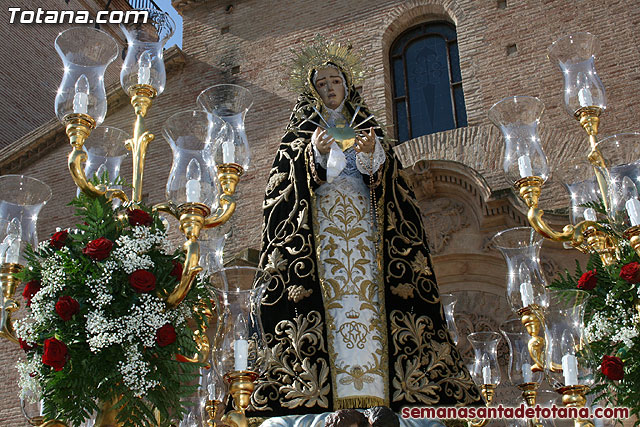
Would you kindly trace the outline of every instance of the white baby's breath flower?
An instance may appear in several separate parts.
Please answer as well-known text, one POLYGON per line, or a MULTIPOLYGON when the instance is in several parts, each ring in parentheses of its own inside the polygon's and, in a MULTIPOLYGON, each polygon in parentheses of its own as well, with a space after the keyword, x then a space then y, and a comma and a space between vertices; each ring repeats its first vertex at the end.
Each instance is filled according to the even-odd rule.
POLYGON ((115 259, 125 272, 130 274, 139 269, 144 269, 148 270, 153 268, 154 264, 147 252, 156 247, 166 254, 171 254, 171 246, 165 233, 159 230, 152 233, 150 228, 145 226, 137 226, 132 228, 133 236, 122 235, 116 241, 116 247, 112 253, 112 259, 115 259))
POLYGON ((140 294, 138 303, 131 307, 127 315, 115 318, 110 318, 101 310, 88 312, 86 328, 89 346, 92 352, 97 353, 103 349, 114 344, 127 345, 139 343, 145 347, 151 347, 155 345, 156 332, 161 327, 170 322, 170 318, 165 311, 166 305, 162 300, 150 294, 140 294))
POLYGON ((40 388, 41 375, 40 368, 42 367, 42 363, 36 358, 32 358, 32 360, 20 360, 16 363, 16 367, 19 374, 18 384, 21 390, 20 395, 21 398, 26 399, 32 403, 36 403, 41 393, 40 388))
POLYGON ((610 307, 606 312, 599 312, 595 313, 587 324, 585 330, 586 336, 589 341, 602 341, 621 342, 628 348, 633 347, 633 339, 638 336, 638 331, 636 325, 639 318, 637 311, 630 309, 626 309, 619 304, 610 307))
POLYGON ((118 369, 122 375, 124 384, 133 392, 135 396, 140 397, 144 396, 151 389, 157 386, 158 382, 154 380, 150 380, 146 377, 151 371, 148 363, 143 360, 143 357, 138 345, 131 345, 126 348, 124 361, 118 362, 118 369))
POLYGON ((31 346, 35 345, 37 338, 37 333, 35 329, 36 324, 30 317, 25 319, 19 319, 14 322, 14 328, 17 338, 21 339, 31 346))
POLYGON ((121 344, 120 337, 117 333, 118 325, 114 322, 106 318, 103 312, 99 310, 89 312, 86 316, 86 322, 87 342, 92 352, 97 353, 101 350, 108 347, 113 344, 121 344))

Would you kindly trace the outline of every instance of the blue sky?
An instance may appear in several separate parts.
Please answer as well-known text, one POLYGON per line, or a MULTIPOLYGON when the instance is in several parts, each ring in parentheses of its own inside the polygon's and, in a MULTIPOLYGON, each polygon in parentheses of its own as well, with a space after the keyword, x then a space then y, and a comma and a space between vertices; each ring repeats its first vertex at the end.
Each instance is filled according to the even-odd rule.
POLYGON ((166 49, 176 44, 181 48, 182 46, 182 18, 177 12, 171 5, 171 0, 154 0, 157 5, 164 11, 169 13, 176 24, 176 29, 174 35, 169 40, 165 46, 166 49))

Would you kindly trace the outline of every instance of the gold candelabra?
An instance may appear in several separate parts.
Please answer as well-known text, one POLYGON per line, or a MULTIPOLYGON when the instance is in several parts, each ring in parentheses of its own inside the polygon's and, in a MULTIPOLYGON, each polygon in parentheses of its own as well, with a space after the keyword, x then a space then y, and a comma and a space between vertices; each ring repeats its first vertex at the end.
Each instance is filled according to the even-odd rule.
MULTIPOLYGON (((60 34, 56 40, 56 48, 65 65, 65 73, 56 98, 56 114, 64 126, 71 146, 68 162, 69 172, 78 189, 90 197, 104 197, 109 201, 119 200, 122 211, 118 218, 125 219, 128 211, 139 207, 142 201, 144 170, 148 147, 156 138, 145 126, 145 120, 155 98, 163 91, 166 77, 162 57, 162 49, 168 37, 162 31, 172 30, 169 15, 157 12, 151 26, 123 28, 129 43, 121 74, 122 87, 128 95, 135 114, 132 137, 124 141, 124 147, 131 153, 133 168, 130 199, 116 184, 95 184, 87 175, 89 156, 85 146, 92 133, 104 120, 107 108, 104 75, 106 66, 116 58, 118 48, 114 40, 104 32, 91 28, 73 28, 60 34), (146 39, 150 28, 157 31, 157 39, 152 43, 146 39)), ((175 218, 185 239, 182 247, 185 257, 181 278, 173 290, 162 296, 168 309, 177 307, 189 293, 196 277, 204 269, 200 264, 200 237, 203 230, 222 226, 233 216, 236 205, 234 196, 240 177, 248 166, 249 153, 244 126, 244 117, 252 102, 245 88, 241 94, 227 92, 228 85, 210 87, 208 92, 223 93, 223 98, 215 101, 224 104, 224 108, 214 102, 202 108, 207 111, 195 110, 174 114, 173 128, 165 124, 165 137, 174 151, 173 187, 167 184, 167 201, 153 206, 153 212, 164 212, 175 218), (233 117, 217 116, 218 110, 230 112, 225 102, 230 102, 238 108, 233 117), (199 149, 181 147, 182 140, 200 143, 199 149), (190 157, 187 165, 178 162, 190 157)), ((10 235, 1 242, 3 253, 12 250, 11 262, 0 260, 0 281, 2 285, 5 318, 0 335, 18 344, 12 316, 19 307, 14 296, 24 264, 12 245, 20 235, 22 225, 18 222, 10 235)), ((246 425, 245 413, 257 374, 247 371, 229 374, 231 393, 236 403, 236 413, 228 414, 229 422, 239 426, 246 425)), ((205 363, 210 355, 210 344, 204 330, 196 330, 193 334, 197 349, 196 355, 178 355, 184 362, 205 363)), ((100 409, 96 425, 105 426, 119 425, 112 402, 108 402, 100 409)), ((210 400, 207 405, 210 425, 214 425, 224 407, 220 401, 210 400)), ((34 417, 29 420, 34 425, 57 427, 65 425, 61 421, 34 417)), ((204 313, 210 320, 214 318, 206 303, 204 313)))
MULTIPOLYGON (((598 141, 598 130, 601 118, 606 106, 605 90, 595 70, 595 55, 598 48, 597 38, 588 33, 580 33, 559 39, 549 49, 549 58, 558 64, 563 73, 564 83, 563 95, 567 111, 578 121, 588 137, 588 149, 585 161, 568 169, 566 185, 572 197, 571 223, 564 226, 559 232, 544 221, 544 211, 538 206, 543 186, 549 175, 549 168, 536 130, 544 107, 538 98, 517 96, 503 99, 490 108, 489 119, 501 130, 506 146, 503 165, 506 176, 527 206, 527 219, 533 230, 546 239, 564 243, 584 253, 597 254, 605 268, 619 261, 625 241, 640 257, 640 201, 634 184, 635 178, 623 166, 634 163, 640 155, 626 140, 632 138, 636 141, 640 134, 621 134, 598 141), (582 177, 585 172, 592 173, 591 177, 582 177)), ((558 310, 549 303, 543 280, 539 274, 541 287, 535 288, 525 280, 517 290, 518 280, 514 279, 512 306, 521 318, 522 324, 530 336, 528 348, 531 358, 535 363, 531 368, 532 372, 544 370, 549 378, 553 378, 554 389, 563 395, 563 402, 566 406, 579 407, 585 404, 585 395, 589 389, 591 376, 576 377, 577 370, 590 368, 577 365, 576 353, 584 349, 583 329, 573 324, 563 324, 568 317, 581 324, 586 298, 577 294, 573 296, 575 305, 550 321, 548 312, 558 310), (575 341, 574 345, 560 345, 552 334, 568 332, 575 341)), ((510 275, 519 276, 518 271, 510 264, 519 257, 508 251, 523 252, 539 244, 531 238, 517 242, 501 237, 502 248, 498 245, 510 267, 510 275)), ((524 387, 523 395, 528 402, 535 402, 535 389, 524 387)), ((539 256, 529 254, 528 258, 537 268, 539 256)), ((576 427, 592 424, 585 420, 575 419, 576 427)))
POLYGON ((236 371, 225 374, 224 379, 229 383, 229 392, 233 399, 234 409, 223 416, 222 421, 232 427, 248 427, 248 421, 245 415, 246 409, 249 407, 251 395, 255 387, 254 383, 258 376, 257 372, 249 371, 236 371))
MULTIPOLYGON (((561 388, 557 391, 562 395, 562 402, 565 407, 570 408, 581 408, 585 406, 587 402, 586 395, 589 391, 589 387, 585 385, 575 385, 561 388)), ((574 421, 574 427, 593 427, 594 425, 591 421, 577 417, 574 421)))
MULTIPOLYGON (((495 390, 497 386, 496 384, 481 384, 480 389, 481 393, 485 401, 486 406, 488 407, 492 404, 495 394, 495 390)), ((475 419, 469 420, 469 425, 473 427, 483 427, 492 420, 488 418, 486 419, 475 419)))

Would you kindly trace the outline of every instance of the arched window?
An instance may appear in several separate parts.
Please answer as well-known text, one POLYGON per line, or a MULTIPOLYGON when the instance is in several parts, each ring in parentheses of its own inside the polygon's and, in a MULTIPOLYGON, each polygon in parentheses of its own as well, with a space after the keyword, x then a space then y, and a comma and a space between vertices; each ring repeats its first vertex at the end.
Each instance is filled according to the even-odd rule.
POLYGON ((393 92, 393 105, 396 133, 399 143, 419 136, 465 126, 467 122, 459 60, 455 26, 447 22, 427 22, 411 28, 400 35, 391 46, 390 58, 393 92))

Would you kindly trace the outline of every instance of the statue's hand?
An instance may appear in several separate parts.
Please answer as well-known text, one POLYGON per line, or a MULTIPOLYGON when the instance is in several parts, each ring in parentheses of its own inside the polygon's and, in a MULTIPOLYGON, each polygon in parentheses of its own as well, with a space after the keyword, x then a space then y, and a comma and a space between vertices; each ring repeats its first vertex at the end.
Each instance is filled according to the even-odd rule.
POLYGON ((331 145, 334 141, 334 139, 327 135, 327 131, 325 129, 317 128, 312 135, 311 141, 313 145, 317 148, 318 152, 324 155, 329 153, 331 145))
POLYGON ((376 136, 372 127, 369 131, 368 133, 357 134, 356 138, 356 142, 355 149, 356 152, 371 153, 373 152, 375 148, 376 136))

